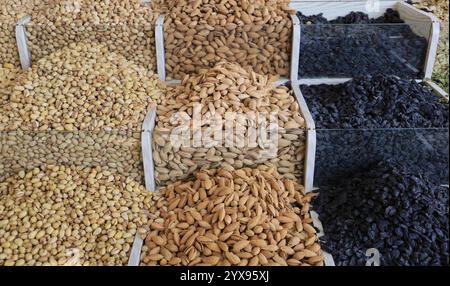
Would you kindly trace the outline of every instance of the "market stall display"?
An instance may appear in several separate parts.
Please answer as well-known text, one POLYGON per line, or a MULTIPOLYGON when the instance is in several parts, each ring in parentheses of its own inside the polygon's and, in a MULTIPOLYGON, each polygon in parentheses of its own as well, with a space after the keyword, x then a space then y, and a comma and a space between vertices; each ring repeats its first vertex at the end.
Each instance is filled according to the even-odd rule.
POLYGON ((441 24, 449 19, 440 12, 446 5, 433 0, 414 1, 214 0, 0 0, 0 266, 28 265, 241 266, 448 265, 448 205, 449 106, 445 75, 449 63, 441 64, 449 49, 445 45, 445 34, 438 46, 441 24))

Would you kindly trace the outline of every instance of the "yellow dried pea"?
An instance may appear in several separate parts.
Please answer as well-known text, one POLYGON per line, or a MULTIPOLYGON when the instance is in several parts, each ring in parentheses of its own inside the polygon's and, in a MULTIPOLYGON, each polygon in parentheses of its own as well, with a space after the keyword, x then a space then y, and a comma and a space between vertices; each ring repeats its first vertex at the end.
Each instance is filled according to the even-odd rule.
POLYGON ((242 266, 259 265, 269 266, 276 265, 311 265, 320 266, 324 265, 324 259, 317 236, 311 225, 312 221, 309 212, 302 212, 302 208, 309 205, 312 196, 305 194, 303 187, 288 179, 283 178, 273 170, 263 171, 256 169, 245 168, 240 170, 228 169, 205 170, 198 173, 195 180, 171 184, 160 191, 160 197, 157 201, 158 212, 149 219, 149 233, 145 241, 140 262, 144 265, 236 265, 242 266), (207 191, 204 184, 208 181, 212 181, 212 187, 207 191))
POLYGON ((80 168, 49 165, 26 172, 22 171, 0 183, 0 225, 1 229, 0 244, 2 251, 0 255, 0 265, 126 265, 134 237, 140 227, 147 226, 148 214, 156 211, 153 200, 157 199, 140 184, 132 180, 98 168, 80 168))

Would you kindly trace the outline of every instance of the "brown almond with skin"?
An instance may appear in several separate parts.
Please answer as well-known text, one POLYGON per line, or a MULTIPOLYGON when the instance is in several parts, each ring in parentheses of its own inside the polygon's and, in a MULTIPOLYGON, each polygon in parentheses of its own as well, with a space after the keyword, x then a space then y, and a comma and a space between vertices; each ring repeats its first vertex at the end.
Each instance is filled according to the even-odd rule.
POLYGON ((240 262, 241 261, 239 257, 233 253, 231 252, 225 252, 224 254, 228 261, 233 265, 238 265, 240 262))

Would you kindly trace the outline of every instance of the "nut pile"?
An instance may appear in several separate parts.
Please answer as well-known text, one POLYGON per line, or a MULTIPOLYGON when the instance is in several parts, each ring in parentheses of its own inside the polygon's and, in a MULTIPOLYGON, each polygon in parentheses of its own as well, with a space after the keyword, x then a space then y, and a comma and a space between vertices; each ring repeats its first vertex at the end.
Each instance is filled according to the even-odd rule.
POLYGON ((0 138, 2 155, 0 159, 0 178, 22 169, 29 170, 41 164, 63 164, 87 167, 102 166, 113 172, 130 177, 142 183, 142 170, 140 137, 141 125, 145 116, 160 92, 156 76, 151 72, 127 61, 123 56, 109 52, 105 46, 87 43, 69 44, 69 46, 37 61, 30 70, 20 75, 12 88, 8 102, 0 107, 0 138))
POLYGON ((2 67, 0 64, 0 106, 2 106, 7 103, 8 100, 11 93, 11 89, 14 84, 14 81, 19 71, 18 70, 14 65, 10 64, 4 64, 2 67))
POLYGON ((127 132, 111 131, 90 132, 84 131, 62 132, 53 130, 49 131, 18 131, 0 132, 0 180, 4 179, 22 170, 31 170, 36 167, 46 164, 88 167, 92 167, 101 166, 103 170, 109 171, 132 179, 140 183, 143 182, 143 170, 141 151, 141 132, 127 132))
POLYGON ((427 39, 416 34, 408 25, 404 24, 397 11, 388 8, 383 15, 377 18, 370 18, 368 14, 361 12, 352 12, 329 22, 322 14, 306 16, 298 11, 298 16, 303 24, 301 28, 300 60, 299 65, 299 77, 355 77, 366 74, 373 75, 379 73, 394 75, 407 79, 423 77, 423 71, 428 45, 427 39))
POLYGON ((203 169, 212 169, 224 166, 232 167, 238 169, 244 167, 258 167, 264 170, 275 167, 279 173, 293 180, 301 178, 303 171, 303 159, 305 151, 305 122, 299 111, 299 106, 289 89, 283 86, 275 87, 274 82, 268 77, 243 68, 236 64, 221 62, 211 69, 196 75, 186 76, 179 87, 173 88, 168 88, 166 93, 157 109, 157 123, 153 136, 153 153, 155 165, 156 181, 160 185, 188 178, 196 171, 203 169), (277 113, 278 117, 278 138, 266 144, 254 144, 245 140, 251 136, 252 128, 259 125, 260 121, 253 120, 249 117, 243 120, 236 120, 232 122, 237 131, 237 125, 244 128, 243 132, 236 134, 235 138, 224 136, 213 144, 209 144, 202 141, 200 145, 194 145, 193 133, 200 135, 202 140, 210 139, 212 129, 216 128, 214 124, 215 115, 220 115, 223 125, 219 127, 222 132, 228 123, 227 116, 228 112, 238 112, 248 116, 252 112, 277 113), (187 145, 176 146, 176 142, 171 140, 171 135, 174 131, 188 127, 190 139, 187 145), (191 128, 195 119, 193 112, 195 104, 201 104, 201 131, 191 128), (180 116, 184 112, 187 117, 180 116))
POLYGON ((305 194, 303 187, 288 179, 284 179, 273 170, 263 171, 247 168, 237 170, 224 168, 199 172, 194 181, 174 183, 163 189, 156 204, 162 207, 160 211, 149 218, 149 233, 143 246, 142 265, 228 265, 251 266, 264 265, 269 266, 282 265, 289 266, 312 265, 319 266, 324 264, 324 259, 309 212, 310 207, 309 203, 314 194, 305 194))
POLYGON ((72 44, 36 62, 30 70, 26 72, 17 79, 8 103, 0 109, 0 130, 47 130, 65 131, 84 130, 111 130, 124 129, 138 131, 149 108, 154 105, 153 101, 158 97, 159 90, 157 77, 151 72, 128 61, 121 55, 108 51, 107 46, 81 42, 76 44, 72 44))
POLYGON ((140 227, 147 225, 148 213, 155 212, 152 194, 139 184, 127 178, 105 171, 100 168, 75 168, 49 165, 26 172, 22 171, 0 183, 0 265, 123 265, 127 263, 134 238, 137 233, 145 237, 145 230, 140 227))
POLYGON ((244 0, 233 1, 211 0, 198 0, 194 1, 182 0, 167 0, 168 9, 164 25, 166 60, 166 70, 169 79, 181 79, 185 75, 199 72, 203 69, 212 67, 217 63, 224 60, 240 63, 245 67, 251 67, 258 73, 288 76, 289 72, 289 66, 291 45, 292 23, 288 13, 294 13, 287 8, 289 1, 263 0, 252 1, 244 0))
POLYGON ((12 64, 19 68, 20 64, 15 35, 15 27, 18 20, 22 17, 41 7, 50 2, 50 0, 1 0, 0 5, 0 65, 6 64, 12 64))
POLYGON ((142 4, 140 0, 106 0, 102 1, 92 0, 85 0, 81 1, 73 0, 67 1, 57 1, 47 8, 32 13, 32 22, 27 25, 28 41, 34 60, 47 56, 71 43, 85 41, 104 44, 112 51, 122 54, 126 59, 150 70, 156 71, 156 66, 154 34, 154 23, 156 15, 148 4, 142 4))

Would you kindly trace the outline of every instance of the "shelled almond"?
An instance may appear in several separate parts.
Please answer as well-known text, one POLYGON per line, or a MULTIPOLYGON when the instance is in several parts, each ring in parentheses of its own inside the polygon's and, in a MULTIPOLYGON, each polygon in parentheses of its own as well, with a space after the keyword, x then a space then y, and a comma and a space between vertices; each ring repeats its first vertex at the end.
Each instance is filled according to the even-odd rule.
POLYGON ((157 124, 153 133, 153 155, 157 184, 162 185, 192 176, 197 170, 216 168, 223 166, 237 168, 258 166, 263 170, 276 167, 278 172, 291 179, 300 179, 303 172, 303 159, 305 151, 305 123, 299 111, 299 106, 290 89, 284 86, 276 87, 272 78, 245 69, 236 64, 221 62, 211 69, 196 75, 186 76, 179 87, 168 88, 157 109, 157 124), (256 128, 260 128, 267 124, 267 131, 279 126, 277 138, 263 142, 256 140, 250 143, 249 138, 256 128), (243 132, 236 132, 235 139, 226 134, 211 145, 206 140, 211 138, 211 131, 218 130, 225 132, 227 124, 232 124, 234 129, 243 128, 243 132), (181 146, 172 136, 176 131, 187 129, 188 138, 181 146), (252 117, 256 112, 267 116, 273 114, 277 116, 277 122, 270 122, 268 117, 266 124, 252 117), (192 128, 197 119, 193 113, 198 103, 200 107, 201 131, 192 128), (245 115, 244 119, 228 120, 226 115, 234 113, 245 115), (200 135, 200 145, 194 145, 195 135, 200 135), (222 126, 217 127, 214 121, 215 115, 222 126))
POLYGON ((161 190, 157 203, 160 207, 158 214, 151 215, 148 229, 149 233, 143 246, 142 265, 228 265, 251 266, 263 265, 268 266, 282 265, 289 266, 313 265, 319 266, 324 264, 324 259, 312 220, 309 214, 310 202, 314 194, 305 194, 302 186, 288 179, 284 179, 272 169, 265 171, 247 168, 236 170, 230 168, 214 169, 198 172, 195 180, 186 182, 176 182, 161 190))
POLYGON ((128 178, 98 168, 84 168, 49 165, 27 171, 20 171, 15 175, 0 181, 0 265, 31 265, 123 265, 127 263, 134 238, 137 233, 145 234, 141 227, 147 224, 148 214, 156 211, 151 193, 139 184, 128 178))
POLYGON ((288 1, 266 0, 251 1, 245 0, 230 1, 212 0, 198 0, 194 1, 182 0, 168 0, 164 26, 166 61, 166 69, 169 78, 181 79, 186 74, 197 73, 203 69, 210 68, 219 62, 225 60, 239 63, 245 67, 250 67, 260 73, 287 76, 289 72, 290 51, 291 47, 292 24, 289 15, 288 1))

